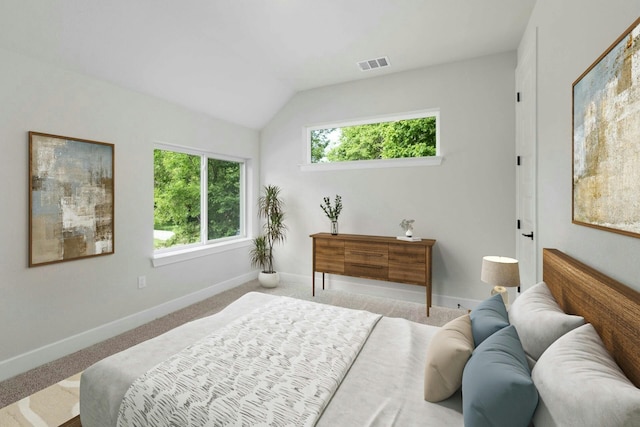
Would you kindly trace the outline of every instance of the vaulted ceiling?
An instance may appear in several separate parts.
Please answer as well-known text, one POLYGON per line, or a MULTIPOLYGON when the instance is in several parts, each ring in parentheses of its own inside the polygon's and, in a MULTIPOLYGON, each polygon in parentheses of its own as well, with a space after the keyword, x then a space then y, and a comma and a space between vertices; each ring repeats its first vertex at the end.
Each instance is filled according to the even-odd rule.
POLYGON ((536 0, 62 0, 3 0, 0 4, 0 46, 56 65, 69 70, 100 78, 130 89, 155 96, 222 119, 256 129, 262 128, 295 92, 313 88, 513 50, 517 47, 536 0), (356 62, 387 55, 392 66, 372 71, 361 72, 356 62))

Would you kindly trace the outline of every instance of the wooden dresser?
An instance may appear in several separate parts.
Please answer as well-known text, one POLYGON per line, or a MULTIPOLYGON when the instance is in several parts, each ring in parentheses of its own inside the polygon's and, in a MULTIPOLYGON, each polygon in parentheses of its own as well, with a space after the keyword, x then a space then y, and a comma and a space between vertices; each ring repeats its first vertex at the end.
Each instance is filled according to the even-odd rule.
POLYGON ((426 287, 426 312, 428 317, 432 297, 431 270, 432 248, 436 241, 427 238, 417 242, 402 241, 392 237, 345 234, 333 235, 329 233, 318 233, 310 236, 313 240, 313 257, 312 292, 315 297, 315 272, 322 272, 323 290, 325 273, 412 284, 426 287))

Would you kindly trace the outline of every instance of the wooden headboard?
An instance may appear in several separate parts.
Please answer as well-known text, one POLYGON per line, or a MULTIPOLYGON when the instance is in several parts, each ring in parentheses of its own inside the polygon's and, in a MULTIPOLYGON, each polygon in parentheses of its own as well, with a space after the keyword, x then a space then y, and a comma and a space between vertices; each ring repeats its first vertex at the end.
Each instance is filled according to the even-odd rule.
POLYGON ((543 279, 563 310, 568 313, 583 316, 587 322, 593 324, 611 355, 636 387, 640 387, 640 293, 616 281, 588 266, 555 249, 543 249, 543 279))

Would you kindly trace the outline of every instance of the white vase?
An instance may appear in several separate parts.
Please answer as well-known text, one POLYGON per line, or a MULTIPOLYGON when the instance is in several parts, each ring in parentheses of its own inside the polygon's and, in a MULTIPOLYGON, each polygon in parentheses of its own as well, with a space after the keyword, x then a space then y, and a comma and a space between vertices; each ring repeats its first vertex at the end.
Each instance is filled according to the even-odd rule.
POLYGON ((276 288, 280 281, 279 276, 279 272, 267 273, 261 271, 259 274, 258 279, 261 286, 265 288, 276 288))

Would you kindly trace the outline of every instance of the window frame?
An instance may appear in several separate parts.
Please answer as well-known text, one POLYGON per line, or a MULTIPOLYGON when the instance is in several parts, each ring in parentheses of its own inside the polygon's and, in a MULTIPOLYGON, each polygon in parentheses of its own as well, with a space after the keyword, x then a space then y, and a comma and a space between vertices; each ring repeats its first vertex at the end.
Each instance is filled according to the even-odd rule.
POLYGON ((222 154, 194 148, 171 144, 157 142, 153 144, 153 150, 170 151, 200 157, 200 207, 201 215, 200 242, 153 250, 153 263, 154 267, 190 259, 237 248, 248 246, 251 240, 247 234, 248 222, 247 200, 248 190, 247 185, 250 159, 222 154), (208 240, 208 159, 210 159, 240 163, 240 222, 239 227, 240 231, 238 235, 208 240))
POLYGON ((304 126, 303 129, 303 138, 305 145, 305 156, 304 160, 300 165, 300 171, 336 170, 380 168, 395 167, 426 166, 431 166, 440 165, 443 159, 441 155, 440 124, 440 108, 434 108, 415 111, 355 119, 337 122, 333 122, 304 126), (311 132, 315 130, 333 128, 341 128, 353 126, 404 120, 418 119, 428 117, 435 117, 436 121, 436 156, 412 157, 388 159, 355 160, 351 161, 316 163, 311 163, 311 132))

